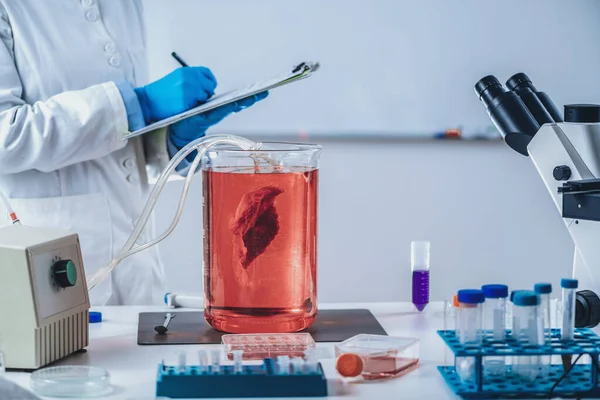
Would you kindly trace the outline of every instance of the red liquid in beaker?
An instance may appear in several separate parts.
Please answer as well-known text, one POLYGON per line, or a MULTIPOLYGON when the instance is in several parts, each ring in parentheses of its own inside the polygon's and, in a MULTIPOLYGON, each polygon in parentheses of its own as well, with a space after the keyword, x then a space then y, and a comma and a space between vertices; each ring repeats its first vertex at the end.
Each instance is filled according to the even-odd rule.
POLYGON ((290 168, 284 172, 263 173, 250 168, 228 168, 212 168, 203 172, 204 194, 204 267, 205 317, 208 323, 216 329, 233 333, 264 333, 291 332, 304 329, 314 322, 317 310, 316 303, 317 186, 318 174, 316 169, 290 168))

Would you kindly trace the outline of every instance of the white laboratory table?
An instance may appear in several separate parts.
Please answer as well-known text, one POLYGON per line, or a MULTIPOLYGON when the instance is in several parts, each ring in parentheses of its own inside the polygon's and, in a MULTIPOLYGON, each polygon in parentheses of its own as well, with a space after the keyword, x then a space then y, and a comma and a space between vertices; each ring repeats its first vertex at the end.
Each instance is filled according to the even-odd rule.
MULTIPOLYGON (((200 347, 209 348, 215 345, 156 346, 137 346, 137 330, 138 314, 142 312, 167 310, 166 307, 113 306, 109 307, 93 307, 93 311, 102 311, 104 322, 90 325, 90 343, 86 353, 72 355, 60 361, 57 365, 88 365, 106 368, 110 374, 114 392, 100 399, 123 400, 127 399, 146 400, 154 399, 156 372, 157 366, 163 358, 171 356, 182 349, 189 353, 188 359, 192 361, 196 359, 195 354, 200 347)), ((321 304, 320 309, 337 309, 366 308, 371 310, 389 335, 420 338, 420 364, 419 368, 402 377, 378 382, 343 385, 338 384, 333 386, 336 393, 329 397, 336 399, 457 399, 447 387, 435 367, 444 363, 445 357, 451 360, 451 353, 446 351, 443 341, 436 335, 436 330, 444 328, 443 315, 443 303, 432 303, 421 313, 415 312, 410 303, 345 303, 343 304, 321 304)), ((22 386, 29 388, 29 373, 8 372, 7 377, 22 386)), ((321 360, 328 379, 335 380, 334 358, 321 360)), ((324 343, 319 345, 330 349, 333 356, 333 343, 324 343)))

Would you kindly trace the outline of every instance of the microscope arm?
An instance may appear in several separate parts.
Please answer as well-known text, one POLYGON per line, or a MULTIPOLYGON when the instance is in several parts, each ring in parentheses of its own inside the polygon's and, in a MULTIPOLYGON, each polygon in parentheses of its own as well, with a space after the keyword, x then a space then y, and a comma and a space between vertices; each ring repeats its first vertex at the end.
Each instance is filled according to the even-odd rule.
POLYGON ((560 213, 575 245, 574 267, 573 274, 581 281, 580 288, 593 290, 600 294, 596 281, 600 281, 600 222, 600 180, 596 179, 589 166, 595 159, 589 156, 595 154, 595 140, 600 137, 600 126, 592 124, 575 124, 555 123, 543 125, 528 145, 528 153, 560 213))

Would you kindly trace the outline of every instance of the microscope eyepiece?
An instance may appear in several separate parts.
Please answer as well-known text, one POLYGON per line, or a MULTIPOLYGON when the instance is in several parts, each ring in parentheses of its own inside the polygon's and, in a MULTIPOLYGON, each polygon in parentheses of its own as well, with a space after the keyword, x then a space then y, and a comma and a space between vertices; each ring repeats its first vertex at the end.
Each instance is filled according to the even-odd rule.
POLYGON ((496 77, 492 75, 488 75, 478 81, 475 86, 475 91, 480 99, 482 95, 488 88, 492 87, 496 87, 496 86, 502 89, 502 85, 496 77))
POLYGON ((538 91, 530 79, 526 74, 521 72, 514 75, 507 80, 506 85, 509 90, 514 91, 519 95, 540 126, 546 123, 563 122, 563 118, 562 114, 557 108, 550 98, 546 93, 538 91))
POLYGON ((509 90, 514 90, 516 89, 521 85, 528 87, 533 91, 537 91, 536 90, 528 76, 524 73, 517 73, 507 80, 506 85, 509 90))
POLYGON ((538 130, 540 126, 516 93, 511 91, 506 91, 496 77, 492 75, 488 75, 478 81, 475 85, 475 91, 478 97, 485 106, 490 117, 508 145, 516 151, 524 155, 528 155, 527 146, 530 141, 538 130))

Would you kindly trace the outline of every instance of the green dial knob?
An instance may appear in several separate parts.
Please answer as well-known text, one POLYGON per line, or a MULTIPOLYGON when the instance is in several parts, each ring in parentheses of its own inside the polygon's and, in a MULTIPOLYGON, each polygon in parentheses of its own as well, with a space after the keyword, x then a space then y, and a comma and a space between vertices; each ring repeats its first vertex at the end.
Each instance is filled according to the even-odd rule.
POLYGON ((77 268, 72 260, 60 260, 55 262, 53 266, 53 276, 55 281, 60 287, 64 288, 71 287, 75 285, 77 281, 77 268))

